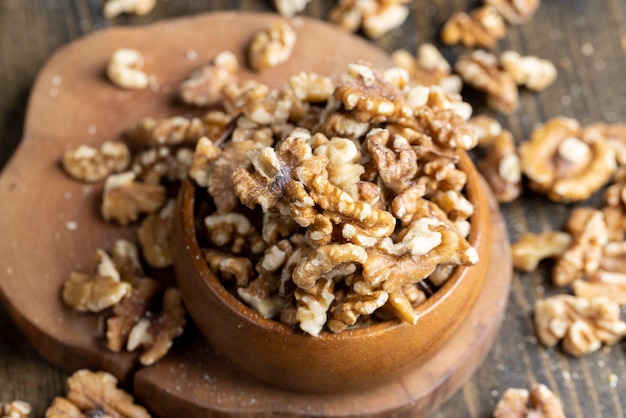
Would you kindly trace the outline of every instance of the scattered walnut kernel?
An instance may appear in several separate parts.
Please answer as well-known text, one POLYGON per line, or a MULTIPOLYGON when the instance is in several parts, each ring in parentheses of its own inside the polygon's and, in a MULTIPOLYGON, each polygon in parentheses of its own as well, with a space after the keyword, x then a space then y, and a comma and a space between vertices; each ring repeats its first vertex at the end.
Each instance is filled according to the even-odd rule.
POLYGON ((255 70, 259 71, 274 67, 287 61, 291 55, 291 53, 296 42, 296 34, 288 23, 283 20, 278 20, 267 28, 256 33, 250 44, 248 52, 248 64, 255 70))
POLYGON ((405 21, 409 13, 408 9, 404 4, 408 3, 408 0, 376 0, 367 2, 356 0, 340 0, 337 5, 330 11, 329 20, 346 30, 353 32, 357 31, 361 27, 366 36, 374 39, 379 38, 389 31, 398 27, 405 21))
POLYGON ((184 147, 176 148, 164 146, 160 146, 135 153, 131 169, 136 175, 138 182, 147 184, 156 185, 160 184, 162 180, 166 179, 170 182, 181 181, 186 178, 193 159, 193 152, 190 148, 184 147))
POLYGON ((614 124, 596 123, 591 125, 590 125, 585 128, 589 135, 604 137, 608 143, 610 147, 614 150, 618 164, 622 166, 626 165, 626 124, 614 124))
POLYGON ((555 80, 557 76, 557 71, 553 63, 546 59, 542 59, 535 56, 522 56, 518 53, 514 51, 504 51, 500 57, 500 61, 503 68, 512 76, 516 83, 535 91, 539 91, 543 90, 552 84, 555 80))
POLYGON ((27 403, 23 401, 19 400, 15 400, 7 403, 0 403, 0 417, 5 418, 28 418, 32 410, 31 406, 27 403))
POLYGON ((515 143, 512 134, 507 130, 503 130, 497 137, 492 140, 491 145, 487 148, 486 155, 478 164, 478 167, 493 192, 498 202, 510 202, 516 199, 520 195, 522 188, 521 182, 522 178, 520 158, 516 150, 515 143))
POLYGON ((199 106, 203 106, 216 104, 224 99, 224 90, 228 84, 236 82, 239 65, 237 58, 229 51, 223 51, 216 55, 210 63, 193 72, 189 78, 181 83, 179 90, 179 96, 184 103, 199 106))
POLYGON ((620 312, 618 304, 605 297, 599 297, 591 300, 563 294, 541 300, 535 301, 535 323, 537 335, 542 344, 550 347, 556 345, 561 339, 563 350, 574 356, 581 356, 599 349, 603 344, 612 345, 619 341, 626 333, 626 322, 620 320, 620 312))
POLYGON ((558 258, 552 274, 553 283, 558 286, 565 286, 580 278, 585 276, 589 277, 599 269, 604 246, 608 243, 608 232, 603 213, 599 210, 588 208, 577 208, 572 212, 568 221, 568 230, 572 236, 572 243, 558 258))
POLYGON ((449 64, 434 45, 426 43, 422 44, 418 47, 416 57, 413 57, 407 50, 397 50, 392 55, 392 60, 394 64, 408 71, 412 81, 417 84, 427 86, 431 86, 436 85, 441 87, 444 92, 454 94, 460 92, 462 87, 462 81, 459 76, 451 74, 452 70, 449 64))
POLYGON ((107 0, 104 5, 103 12, 104 16, 109 19, 114 18, 124 13, 127 13, 137 15, 145 15, 152 11, 156 4, 156 0, 107 0))
POLYGON ((217 112, 209 112, 202 118, 188 118, 177 116, 162 119, 144 118, 138 123, 126 130, 124 134, 130 143, 138 147, 149 148, 165 145, 195 144, 202 136, 213 137, 215 133, 224 128, 230 121, 230 116, 217 112))
POLYGON ((518 25, 529 21, 534 15, 540 4, 540 0, 485 0, 485 3, 493 7, 511 24, 518 25))
POLYGON ((501 124, 495 119, 485 115, 478 115, 468 120, 471 127, 475 129, 478 138, 477 145, 479 148, 484 147, 489 147, 492 143, 503 131, 501 124))
POLYGON ((298 13, 303 11, 311 0, 273 0, 274 5, 277 10, 281 15, 290 17, 298 13))
POLYGON ((88 182, 95 182, 105 179, 109 174, 123 171, 127 168, 130 161, 130 152, 124 143, 116 141, 106 141, 97 149, 86 145, 82 145, 76 148, 68 150, 64 153, 62 160, 63 167, 70 176, 77 180, 88 182))
POLYGON ((492 416, 496 418, 565 418, 562 403, 558 397, 550 391, 548 387, 542 384, 533 384, 530 393, 525 389, 510 388, 505 391, 502 397, 496 406, 492 416))
POLYGON ((144 66, 144 57, 138 50, 121 48, 115 51, 109 62, 107 69, 107 74, 110 80, 117 86, 128 89, 142 89, 147 87, 149 83, 149 76, 142 70, 144 66))
POLYGON ((63 300, 66 305, 80 312, 99 312, 116 304, 131 292, 131 284, 120 281, 120 275, 116 267, 110 257, 103 250, 98 250, 96 256, 98 264, 96 273, 92 276, 86 274, 75 272, 70 273, 68 280, 64 283, 62 293, 63 300))
POLYGON ((460 74, 464 81, 487 94, 487 104, 495 110, 505 113, 511 113, 516 110, 519 104, 518 91, 517 85, 509 73, 501 69, 497 57, 492 54, 482 50, 476 50, 460 56, 455 66, 455 70, 460 74))
POLYGON ((51 405, 46 411, 46 418, 74 418, 88 416, 105 416, 125 418, 150 418, 150 415, 144 407, 134 404, 133 397, 124 391, 116 387, 118 382, 114 376, 105 372, 93 372, 86 370, 79 370, 67 379, 69 390, 65 398, 56 397, 51 405))
POLYGON ((519 148, 523 172, 530 180, 530 187, 545 194, 552 200, 560 202, 565 201, 577 201, 586 199, 608 182, 616 169, 615 154, 603 137, 592 135, 580 126, 578 122, 572 119, 561 117, 551 118, 545 125, 533 131, 529 141, 522 143, 519 148))
POLYGON ((536 269, 540 261, 547 258, 559 257, 568 249, 572 242, 572 238, 570 234, 558 231, 547 231, 539 234, 531 234, 529 233, 522 235, 518 241, 512 245, 511 250, 514 267, 519 270, 529 272, 536 269))
POLYGON ((323 279, 318 281, 312 288, 305 290, 299 287, 295 293, 297 304, 297 308, 296 317, 301 329, 311 335, 315 336, 319 334, 327 320, 327 313, 334 298, 334 284, 332 279, 323 279))
POLYGON ((166 194, 163 186, 156 184, 147 184, 134 181, 136 175, 132 172, 125 172, 125 173, 109 176, 105 183, 101 211, 105 220, 114 220, 123 225, 136 220, 140 213, 152 213, 162 207, 166 200, 166 194))
POLYGON ((146 261, 153 267, 162 268, 172 265, 172 256, 170 244, 170 238, 175 206, 175 201, 171 198, 158 213, 152 213, 143 219, 137 231, 138 240, 141 245, 142 253, 146 261))
POLYGON ((495 46, 498 40, 505 36, 507 29, 504 21, 496 9, 490 6, 486 5, 473 10, 469 14, 462 12, 457 12, 450 17, 445 24, 442 30, 441 37, 443 42, 448 45, 461 44, 467 47, 478 47, 491 48, 495 46))

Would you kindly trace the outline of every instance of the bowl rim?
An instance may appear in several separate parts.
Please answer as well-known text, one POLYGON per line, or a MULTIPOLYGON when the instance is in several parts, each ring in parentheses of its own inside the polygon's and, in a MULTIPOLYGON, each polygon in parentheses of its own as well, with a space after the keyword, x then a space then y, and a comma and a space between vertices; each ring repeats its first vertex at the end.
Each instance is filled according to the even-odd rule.
MULTIPOLYGON (((232 294, 221 282, 217 276, 210 270, 198 243, 195 225, 195 199, 198 188, 192 179, 186 178, 181 187, 179 197, 182 201, 182 213, 178 215, 182 217, 183 236, 186 246, 185 250, 189 252, 204 285, 241 321, 253 326, 259 327, 278 335, 293 338, 314 338, 318 340, 356 340, 395 330, 399 328, 419 326, 419 318, 425 315, 436 314, 436 310, 444 304, 448 296, 458 287, 470 273, 473 266, 457 266, 452 274, 441 287, 436 290, 427 300, 415 308, 418 318, 416 324, 410 324, 397 318, 361 327, 346 329, 336 334, 323 328, 317 336, 313 336, 273 319, 266 318, 232 294)), ((488 205, 482 205, 480 201, 480 185, 481 181, 475 166, 466 152, 462 150, 457 150, 458 159, 458 165, 467 176, 467 180, 464 188, 466 197, 474 207, 474 213, 469 217, 470 231, 467 240, 477 251, 483 238, 478 220, 480 211, 489 211, 488 205)))

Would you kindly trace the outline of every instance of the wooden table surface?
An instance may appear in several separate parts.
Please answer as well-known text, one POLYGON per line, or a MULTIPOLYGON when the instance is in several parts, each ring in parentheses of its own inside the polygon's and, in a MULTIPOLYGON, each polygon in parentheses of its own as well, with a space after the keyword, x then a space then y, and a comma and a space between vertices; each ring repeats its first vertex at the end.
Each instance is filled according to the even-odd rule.
MULTIPOLYGON (((525 140, 535 125, 553 116, 562 115, 576 118, 583 122, 626 122, 626 2, 622 0, 545 0, 534 19, 523 26, 511 27, 506 38, 500 42, 499 50, 510 49, 549 58, 557 65, 559 76, 554 85, 540 94, 522 92, 520 110, 507 117, 496 115, 514 134, 517 141, 525 140)), ((514 274, 508 307, 501 332, 488 358, 471 380, 432 417, 488 417, 503 391, 509 387, 528 387, 535 382, 545 383, 563 400, 567 417, 623 417, 626 409, 626 341, 576 360, 565 355, 558 349, 547 349, 537 344, 532 319, 533 302, 538 298, 556 293, 548 281, 547 266, 532 274, 514 274)), ((20 140, 29 91, 36 75, 44 62, 56 49, 85 34, 117 25, 139 25, 167 18, 225 9, 273 10, 269 1, 185 0, 160 0, 153 13, 143 17, 124 17, 108 22, 101 14, 101 0, 0 0, 0 168, 6 163, 20 140)), ((0 402, 21 398, 34 406, 33 417, 41 417, 53 397, 64 393, 66 376, 42 360, 22 337, 4 310, 0 306, 0 402)), ((423 0, 412 4, 410 18, 400 27, 375 43, 390 52, 400 47, 413 51, 420 42, 438 42, 438 33, 445 19, 456 10, 468 10, 480 2, 460 0, 423 0)), ((502 207, 510 235, 513 240, 522 232, 561 228, 574 205, 556 205, 527 192, 514 203, 502 207)), ((305 14, 324 19, 334 1, 312 0, 305 14)), ((453 61, 463 49, 459 48, 444 48, 445 55, 453 61)), ((593 204, 600 204, 601 196, 597 193, 591 200, 593 204)), ((476 103, 476 112, 488 112, 480 103, 476 103)))

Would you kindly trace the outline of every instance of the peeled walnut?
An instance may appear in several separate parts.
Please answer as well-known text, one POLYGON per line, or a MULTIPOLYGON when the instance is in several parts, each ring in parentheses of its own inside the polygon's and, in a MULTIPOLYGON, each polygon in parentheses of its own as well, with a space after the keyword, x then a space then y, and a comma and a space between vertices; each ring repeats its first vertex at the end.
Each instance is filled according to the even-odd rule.
POLYGON ((262 240, 257 231, 250 222, 244 215, 236 213, 229 213, 227 214, 213 214, 205 217, 204 222, 210 242, 217 247, 224 247, 229 245, 231 252, 237 254, 243 252, 257 254, 265 250, 266 245, 262 240))
POLYGON ((505 36, 507 29, 504 21, 496 9, 490 6, 482 6, 472 11, 468 14, 463 12, 458 12, 452 15, 445 24, 442 30, 441 37, 443 42, 448 45, 461 44, 467 47, 479 47, 490 48, 495 46, 498 40, 505 36))
POLYGON ((144 407, 134 404, 133 397, 124 391, 116 387, 118 382, 114 376, 105 372, 93 372, 86 370, 79 370, 67 379, 69 390, 65 398, 56 397, 51 405, 46 411, 46 418, 76 418, 88 416, 93 417, 150 418, 150 415, 144 407))
POLYGON ((137 15, 144 15, 152 11, 156 3, 156 0, 107 0, 105 4, 104 3, 103 13, 106 18, 113 18, 125 13, 137 15))
POLYGON ((274 5, 280 14, 284 16, 292 16, 298 13, 303 11, 311 0, 273 0, 274 5))
POLYGON ((598 270, 585 280, 576 280, 573 284, 574 293, 578 296, 590 299, 600 296, 605 296, 622 306, 626 305, 626 241, 614 241, 606 244, 602 250, 602 257, 600 261, 598 270))
POLYGON ((581 127, 579 123, 571 118, 557 117, 550 120, 544 125, 533 132, 529 141, 522 143, 519 148, 523 172, 530 180, 530 187, 545 194, 552 200, 560 202, 577 201, 586 199, 608 182, 616 169, 615 154, 603 137, 592 135, 581 127))
POLYGON ((162 268, 172 265, 172 256, 170 244, 170 238, 175 206, 175 201, 171 198, 158 213, 152 213, 143 219, 137 231, 138 240, 141 245, 142 253, 146 261, 153 267, 162 268))
POLYGON ((494 194, 498 202, 510 202, 516 199, 521 192, 522 188, 521 179, 522 181, 521 164, 512 134, 507 130, 503 130, 497 137, 492 140, 490 145, 487 149, 485 157, 478 163, 478 167, 494 194))
POLYGON ((142 70, 144 66, 144 57, 138 50, 121 48, 115 51, 109 62, 107 69, 107 74, 110 80, 117 86, 128 89, 142 89, 147 87, 149 83, 149 76, 142 70))
POLYGON ((558 295, 535 302, 535 323, 537 335, 542 343, 547 346, 555 346, 561 339, 563 349, 568 353, 575 356, 581 356, 596 350, 604 344, 611 345, 617 343, 626 333, 626 322, 620 320, 620 314, 619 305, 605 297, 600 297, 590 300, 568 295, 558 295))
POLYGON ((540 0, 485 0, 485 3, 493 7, 511 24, 518 25, 529 21, 534 15, 540 4, 540 0))
POLYGON ((193 152, 190 148, 182 147, 176 149, 164 146, 144 150, 138 153, 134 157, 131 169, 137 176, 139 182, 149 184, 159 184, 164 179, 172 182, 184 180, 186 178, 193 159, 193 152))
POLYGON ((562 403, 558 397, 548 389, 548 387, 542 384, 533 384, 530 391, 523 389, 510 388, 505 391, 502 397, 496 406, 492 416, 496 418, 565 418, 562 403))
POLYGON ((557 71, 553 63, 546 59, 542 59, 535 56, 522 56, 518 53, 514 51, 504 51, 500 58, 502 67, 512 76, 516 83, 535 91, 539 91, 543 90, 552 84, 555 80, 557 76, 557 71))
POLYGON ((136 175, 132 171, 120 174, 109 176, 105 183, 101 211, 105 220, 114 220, 123 225, 136 220, 140 213, 152 213, 162 207, 166 200, 165 190, 161 185, 140 183, 134 181, 136 175))
POLYGON ((332 22, 349 31, 355 32, 361 27, 366 35, 371 38, 379 38, 389 31, 400 26, 407 18, 409 11, 405 5, 409 0, 376 0, 369 2, 365 2, 357 0, 342 0, 331 10, 328 18, 332 22))
POLYGON ((532 234, 528 233, 521 236, 519 240, 511 246, 511 251, 513 260, 513 264, 516 269, 529 272, 536 269, 540 261, 547 258, 559 257, 568 249, 572 242, 572 238, 570 234, 558 231, 549 231, 538 234, 532 234))
POLYGON ((482 50, 476 50, 460 56, 455 66, 455 69, 463 79, 467 83, 487 94, 487 104, 494 109, 506 113, 511 113, 516 110, 519 104, 518 91, 517 84, 509 73, 501 69, 499 63, 498 58, 494 55, 482 50))
POLYGON ((181 83, 179 93, 180 98, 184 103, 199 106, 203 106, 215 104, 224 99, 224 89, 230 83, 234 83, 238 80, 236 76, 239 66, 237 58, 229 51, 223 51, 216 55, 210 64, 208 64, 193 72, 189 78, 181 83))
POLYGON ((299 288, 295 291, 295 296, 297 303, 296 319, 301 329, 311 335, 316 336, 321 331, 327 320, 327 313, 334 298, 334 284, 332 279, 323 279, 318 281, 314 286, 306 290, 299 288))
POLYGON ((230 115, 221 111, 210 111, 201 117, 186 118, 181 116, 177 116, 160 119, 156 119, 148 117, 143 119, 138 123, 127 129, 124 133, 125 137, 134 145, 142 148, 147 147, 151 148, 163 145, 195 144, 198 140, 204 136, 212 138, 226 129, 232 118, 230 115))
POLYGON ((468 120, 470 125, 476 132, 478 138, 477 145, 479 148, 488 147, 492 144, 495 139, 498 138, 503 131, 501 124, 494 118, 484 115, 478 115, 468 120))
POLYGON ((280 278, 264 276, 260 276, 250 282, 247 286, 237 288, 237 294, 242 300, 265 318, 269 319, 273 318, 280 313, 283 308, 285 301, 281 296, 277 294, 277 290, 280 284, 280 278))
POLYGON ((131 285, 120 280, 119 272, 110 257, 103 250, 98 250, 96 255, 98 264, 97 271, 93 276, 86 274, 76 272, 72 272, 63 286, 62 297, 66 305, 80 312, 99 312, 116 304, 131 292, 131 285))
POLYGON ((303 72, 293 75, 289 79, 289 84, 290 88, 298 99, 307 102, 326 102, 332 95, 335 87, 331 79, 311 72, 303 72))
POLYGON ((132 352, 139 348, 143 349, 139 357, 140 363, 145 366, 150 366, 166 355, 172 345, 173 339, 181 335, 186 322, 185 315, 185 310, 182 303, 178 289, 174 288, 167 288, 164 293, 160 312, 148 311, 143 318, 139 320, 131 330, 129 334, 126 349, 132 352))
POLYGON ((69 150, 64 153, 62 161, 63 167, 68 174, 75 179, 87 182, 94 182, 102 180, 112 173, 124 171, 127 168, 130 161, 130 153, 127 146, 124 143, 116 141, 106 141, 98 149, 84 145, 69 150))
POLYGON ((274 67, 287 61, 290 56, 296 41, 296 34, 286 21, 278 20, 267 28, 258 32, 253 38, 248 49, 248 62, 251 67, 258 71, 274 67))
POLYGON ((236 279, 236 283, 238 287, 244 287, 248 284, 253 275, 253 271, 251 263, 249 259, 245 257, 236 257, 216 250, 208 249, 204 249, 203 252, 204 256, 211 271, 223 280, 227 280, 233 277, 236 279))
POLYGON ((0 403, 0 417, 5 418, 28 418, 32 410, 31 406, 27 403, 23 401, 19 400, 15 400, 7 403, 0 403))
POLYGON ((212 163, 221 155, 221 148, 217 147, 208 137, 201 137, 197 143, 194 153, 189 171, 189 176, 194 179, 197 185, 203 187, 208 187, 208 178, 211 168, 212 163))
POLYGON ((462 86, 462 81, 459 76, 453 74, 450 65, 435 46, 431 44, 425 43, 418 46, 416 57, 413 57, 407 50, 397 50, 392 55, 392 59, 394 64, 408 71, 412 81, 419 85, 430 86, 435 85, 439 86, 447 93, 460 93, 462 86))
POLYGON ((362 265, 368 258, 366 250, 357 245, 347 243, 345 244, 330 244, 322 246, 314 250, 308 255, 307 259, 294 270, 292 277, 295 284, 300 288, 305 289, 309 289, 316 285, 319 280, 330 275, 332 276, 334 270, 345 267, 345 264, 357 264, 362 265))
POLYGON ((585 128, 588 134, 595 136, 600 136, 605 138, 608 143, 609 147, 611 147, 615 153, 616 159, 619 165, 622 166, 626 165, 626 124, 614 124, 596 123, 591 125, 590 125, 585 128))
POLYGON ((573 239, 570 245, 557 260, 553 270, 552 277, 553 283, 558 286, 565 286, 580 278, 594 274, 599 269, 604 247, 608 241, 608 232, 606 223, 602 212, 591 208, 577 208, 572 213, 568 221, 568 230, 571 234, 573 239))

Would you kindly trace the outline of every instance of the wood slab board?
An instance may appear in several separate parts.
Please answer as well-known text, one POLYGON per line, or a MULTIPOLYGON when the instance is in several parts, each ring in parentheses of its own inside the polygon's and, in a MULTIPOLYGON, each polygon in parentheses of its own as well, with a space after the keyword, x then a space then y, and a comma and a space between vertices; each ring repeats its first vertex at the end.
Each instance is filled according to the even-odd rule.
MULTIPOLYGON (((102 221, 99 212, 102 184, 85 185, 72 180, 62 172, 59 162, 64 150, 81 144, 96 145, 106 140, 118 139, 125 128, 146 116, 160 117, 177 114, 190 114, 194 111, 176 103, 176 86, 194 70, 223 50, 231 50, 243 62, 245 46, 252 34, 275 19, 276 15, 233 12, 222 12, 161 22, 143 27, 112 29, 90 35, 65 47, 52 56, 37 77, 29 103, 22 142, 0 177, 0 228, 3 238, 0 242, 0 299, 26 338, 45 359, 65 371, 87 368, 110 371, 123 381, 129 381, 137 364, 135 354, 108 352, 98 334, 98 316, 75 313, 64 307, 60 298, 61 285, 71 271, 93 271, 96 248, 108 248, 115 239, 132 236, 132 228, 124 228, 102 221), (156 82, 152 88, 141 91, 124 91, 108 82, 104 73, 107 62, 114 51, 120 47, 135 48, 143 52, 147 61, 146 71, 155 77, 156 82)), ((291 74, 304 69, 337 78, 351 61, 365 59, 377 65, 389 65, 389 58, 385 53, 363 40, 340 31, 329 25, 312 19, 296 18, 290 21, 298 36, 297 45, 290 60, 282 66, 257 74, 242 68, 240 75, 243 79, 254 78, 276 87, 283 85, 291 74)), ((141 370, 137 375, 136 387, 143 401, 157 413, 178 398, 190 403, 188 411, 220 411, 220 403, 196 403, 192 390, 187 398, 162 396, 174 392, 158 371, 187 368, 189 375, 198 371, 194 364, 218 364, 234 379, 233 388, 238 391, 245 385, 255 385, 247 377, 237 381, 240 372, 230 369, 207 348, 197 342, 190 345, 182 344, 156 367, 141 370)), ((399 384, 396 405, 411 400, 405 392, 411 383, 407 381, 399 384)), ((492 330, 478 357, 485 356, 499 322, 499 316, 492 320, 492 330)), ((343 397, 344 413, 361 402, 353 397, 343 397)), ((431 403, 442 397, 436 391, 431 403)), ((502 300, 501 313, 505 291, 496 298, 502 300)), ((471 373, 464 364, 465 378, 471 373)), ((290 414, 299 408, 283 410, 290 414)), ((184 341, 194 340, 193 336, 187 336, 184 341)), ((264 405, 262 411, 273 410, 264 405)))

